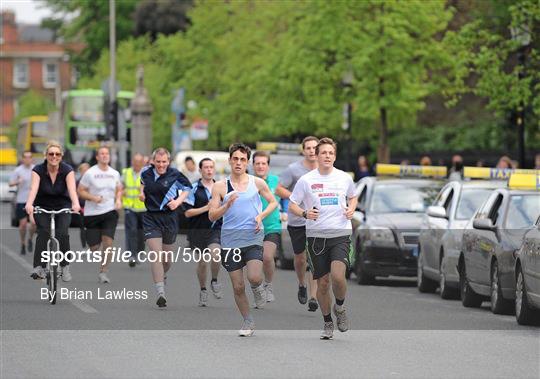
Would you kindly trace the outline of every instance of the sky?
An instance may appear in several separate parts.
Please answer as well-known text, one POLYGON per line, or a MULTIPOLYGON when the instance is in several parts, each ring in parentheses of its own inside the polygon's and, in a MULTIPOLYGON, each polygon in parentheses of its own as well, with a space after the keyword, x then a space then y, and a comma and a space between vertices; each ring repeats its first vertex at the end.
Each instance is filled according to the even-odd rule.
POLYGON ((11 10, 15 12, 16 16, 16 22, 20 23, 39 24, 42 19, 47 17, 51 15, 51 10, 43 8, 43 5, 39 2, 35 0, 0 0, 0 6, 1 10, 11 10))

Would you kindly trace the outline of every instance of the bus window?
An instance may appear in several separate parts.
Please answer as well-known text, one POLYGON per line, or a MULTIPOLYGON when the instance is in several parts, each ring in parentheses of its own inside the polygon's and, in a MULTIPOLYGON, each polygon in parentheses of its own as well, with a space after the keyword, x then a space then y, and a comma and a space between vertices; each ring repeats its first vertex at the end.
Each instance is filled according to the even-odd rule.
POLYGON ((73 97, 71 100, 72 103, 70 109, 70 120, 75 121, 103 122, 103 99, 100 97, 73 97))
POLYGON ((42 137, 46 138, 52 133, 48 130, 48 126, 47 122, 34 122, 33 121, 31 131, 32 129, 32 137, 42 137))

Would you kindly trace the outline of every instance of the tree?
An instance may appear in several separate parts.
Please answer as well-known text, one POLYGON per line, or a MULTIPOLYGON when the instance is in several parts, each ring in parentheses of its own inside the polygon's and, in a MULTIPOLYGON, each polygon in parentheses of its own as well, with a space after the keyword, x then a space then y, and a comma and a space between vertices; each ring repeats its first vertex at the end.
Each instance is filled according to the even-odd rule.
MULTIPOLYGON (((98 1, 76 0, 42 0, 45 6, 51 9, 56 16, 50 19, 47 23, 52 23, 56 20, 61 20, 64 26, 60 30, 60 35, 68 41, 84 42, 85 46, 84 51, 73 55, 72 60, 79 71, 83 75, 92 75, 94 71, 94 64, 99 58, 103 49, 109 47, 109 2, 104 0, 98 1)), ((121 41, 131 36, 133 31, 133 13, 139 0, 118 0, 115 2, 116 8, 116 33, 117 41, 121 41)))
POLYGON ((134 32, 135 36, 139 36, 149 34, 153 42, 159 34, 169 35, 180 31, 185 32, 190 25, 190 20, 187 15, 187 11, 193 6, 193 0, 142 0, 137 6, 134 13, 134 32))
MULTIPOLYGON (((520 0, 504 4, 507 17, 501 17, 503 21, 495 28, 489 19, 478 19, 470 22, 457 31, 447 34, 445 43, 449 52, 454 58, 454 66, 449 76, 449 84, 446 93, 453 103, 464 94, 471 92, 488 100, 487 107, 502 119, 508 119, 510 115, 526 113, 530 146, 538 146, 540 142, 539 128, 540 124, 540 37, 540 4, 534 0, 520 0), (531 38, 530 43, 525 46, 511 37, 511 28, 526 30, 531 38), (468 79, 472 76, 476 79, 472 82, 468 79)), ((513 126, 518 122, 515 115, 510 122, 513 126)))
POLYGON ((13 146, 16 146, 18 127, 21 120, 26 117, 38 115, 46 115, 55 109, 55 105, 51 99, 34 90, 29 90, 18 98, 18 113, 13 119, 10 126, 10 139, 13 146))

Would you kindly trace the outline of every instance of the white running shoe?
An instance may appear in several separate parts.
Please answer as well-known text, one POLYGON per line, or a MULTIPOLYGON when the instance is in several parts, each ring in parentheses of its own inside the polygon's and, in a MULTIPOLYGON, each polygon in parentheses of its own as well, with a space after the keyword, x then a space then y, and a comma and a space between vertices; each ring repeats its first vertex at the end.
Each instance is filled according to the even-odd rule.
POLYGON ((264 285, 264 289, 266 293, 266 301, 269 302, 273 302, 275 301, 275 297, 273 293, 273 288, 272 283, 267 283, 264 285))
POLYGON ((257 287, 252 289, 254 296, 255 304, 255 308, 261 309, 265 307, 266 301, 266 293, 262 284, 257 287))
POLYGON ((105 272, 100 272, 98 275, 99 282, 102 283, 110 283, 110 279, 108 277, 105 272))
POLYGON ((250 321, 244 320, 244 321, 241 328, 238 333, 240 337, 249 337, 253 335, 254 333, 255 328, 255 324, 254 321, 250 321))
POLYGON ((338 309, 338 307, 335 303, 333 307, 333 312, 337 319, 337 326, 339 331, 342 332, 346 332, 349 328, 349 321, 346 312, 346 311, 344 306, 339 307, 342 309, 338 309))
POLYGON ((321 333, 320 339, 324 340, 328 340, 333 338, 333 335, 334 325, 332 321, 328 322, 326 322, 324 323, 324 327, 321 333))
POLYGON ((201 290, 199 296, 199 307, 206 307, 208 302, 208 292, 205 290, 201 290))
POLYGON ((61 272, 62 280, 65 282, 69 282, 72 280, 72 276, 70 272, 70 267, 71 266, 67 265, 61 268, 61 272))
POLYGON ((222 286, 220 283, 216 282, 211 282, 211 286, 212 292, 215 298, 217 299, 221 299, 222 297, 222 286))
POLYGON ((36 268, 35 266, 30 276, 35 280, 44 279, 45 279, 46 275, 45 271, 41 266, 37 266, 36 268))

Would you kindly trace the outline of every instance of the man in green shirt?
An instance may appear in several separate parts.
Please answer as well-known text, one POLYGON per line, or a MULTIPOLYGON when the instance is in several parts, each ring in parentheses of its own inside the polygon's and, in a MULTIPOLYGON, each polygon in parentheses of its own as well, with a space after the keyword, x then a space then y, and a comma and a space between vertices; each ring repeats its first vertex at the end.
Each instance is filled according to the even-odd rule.
MULTIPOLYGON (((279 209, 277 208, 263 220, 264 231, 263 254, 263 271, 265 276, 264 287, 266 292, 267 302, 273 302, 275 299, 273 292, 272 282, 275 269, 275 254, 280 244, 281 236, 281 218, 279 209)), ((279 180, 278 176, 269 174, 270 156, 267 152, 261 151, 257 151, 253 156, 253 164, 255 175, 260 178, 265 180, 276 200, 280 203, 281 199, 275 193, 279 180)), ((268 202, 261 196, 263 211, 268 206, 268 202)))

